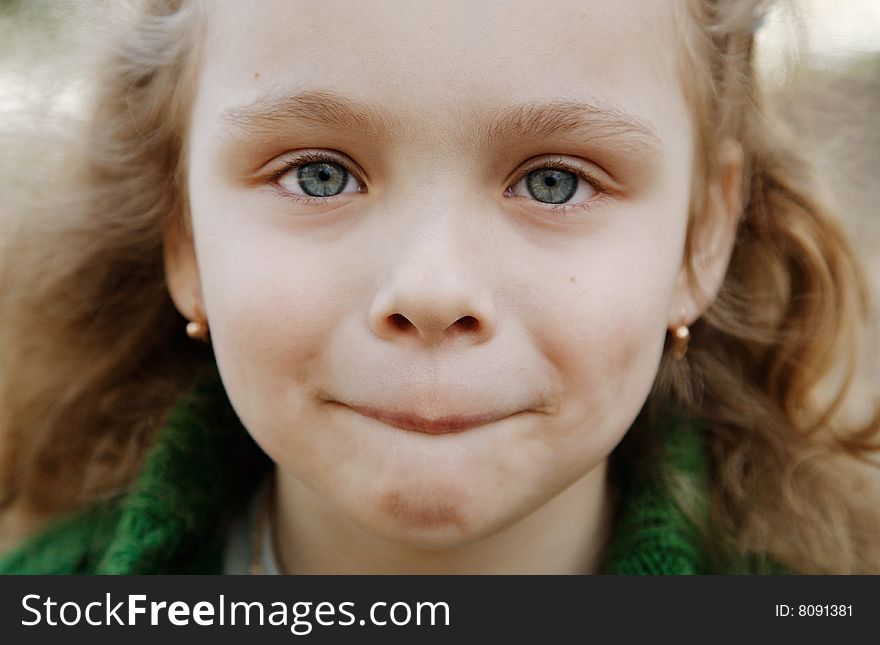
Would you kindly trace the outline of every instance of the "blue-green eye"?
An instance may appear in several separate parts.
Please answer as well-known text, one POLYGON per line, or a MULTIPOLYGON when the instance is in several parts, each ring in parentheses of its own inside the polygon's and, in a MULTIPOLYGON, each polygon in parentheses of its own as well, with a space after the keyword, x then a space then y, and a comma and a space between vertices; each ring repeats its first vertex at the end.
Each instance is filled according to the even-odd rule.
POLYGON ((329 198, 345 192, 360 192, 363 188, 346 166, 322 155, 317 158, 313 157, 300 160, 291 160, 282 171, 278 172, 274 177, 280 187, 294 196, 304 198, 329 198))
POLYGON ((565 209, 591 205, 594 197, 602 192, 600 179, 594 178, 594 171, 580 168, 580 164, 561 160, 547 159, 543 165, 533 166, 532 169, 520 175, 520 179, 508 189, 507 194, 532 200, 536 202, 565 209))
POLYGON ((348 178, 348 173, 345 168, 335 163, 319 162, 312 162, 300 166, 297 172, 298 183, 306 194, 313 197, 326 197, 339 194, 346 185, 348 178))
POLYGON ((536 200, 543 203, 562 204, 570 200, 577 190, 579 182, 578 176, 572 172, 555 168, 542 168, 528 173, 525 178, 528 192, 536 200))

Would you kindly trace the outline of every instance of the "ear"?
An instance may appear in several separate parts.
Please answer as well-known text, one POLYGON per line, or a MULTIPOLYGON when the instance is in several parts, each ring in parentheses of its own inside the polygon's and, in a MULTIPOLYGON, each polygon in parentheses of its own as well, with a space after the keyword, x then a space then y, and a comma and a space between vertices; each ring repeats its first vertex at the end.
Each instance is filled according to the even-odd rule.
POLYGON ((178 311, 189 320, 198 320, 200 316, 199 310, 204 310, 200 281, 194 245, 191 234, 185 228, 178 218, 173 218, 163 226, 164 262, 167 286, 172 299, 178 311))
POLYGON ((684 256, 669 314, 669 326, 690 325, 706 311, 715 299, 725 277, 733 249, 743 206, 743 154, 741 144, 731 139, 726 139, 719 145, 717 172, 709 179, 702 213, 697 213, 691 225, 694 229, 688 231, 691 245, 691 258, 684 256), (690 259, 694 273, 691 277, 687 264, 690 259))

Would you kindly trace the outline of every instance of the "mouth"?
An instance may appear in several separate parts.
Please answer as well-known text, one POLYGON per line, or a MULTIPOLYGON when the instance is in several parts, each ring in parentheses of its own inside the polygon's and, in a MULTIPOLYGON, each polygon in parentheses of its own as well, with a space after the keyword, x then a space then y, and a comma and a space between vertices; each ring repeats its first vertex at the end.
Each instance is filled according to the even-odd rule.
POLYGON ((429 419, 416 414, 402 411, 390 411, 366 406, 348 405, 350 409, 364 416, 372 418, 401 429, 420 432, 428 434, 443 434, 456 433, 485 425, 514 415, 506 413, 488 413, 477 415, 457 416, 445 416, 433 419, 429 419))

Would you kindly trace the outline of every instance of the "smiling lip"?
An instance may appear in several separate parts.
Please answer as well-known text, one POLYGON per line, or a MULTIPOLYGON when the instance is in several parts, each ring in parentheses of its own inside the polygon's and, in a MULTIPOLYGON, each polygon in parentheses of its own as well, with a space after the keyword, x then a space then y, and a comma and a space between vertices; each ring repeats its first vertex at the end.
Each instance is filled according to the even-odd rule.
POLYGON ((428 419, 412 413, 382 410, 365 406, 349 405, 351 409, 361 414, 378 420, 398 428, 432 434, 456 433, 493 422, 512 415, 501 413, 490 413, 473 416, 448 416, 435 419, 428 419))

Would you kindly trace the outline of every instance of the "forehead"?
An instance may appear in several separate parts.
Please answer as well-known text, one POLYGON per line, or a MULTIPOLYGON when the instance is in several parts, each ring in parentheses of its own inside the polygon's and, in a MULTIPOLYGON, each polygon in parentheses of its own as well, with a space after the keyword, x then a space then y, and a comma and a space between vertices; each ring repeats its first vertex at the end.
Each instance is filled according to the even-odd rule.
POLYGON ((217 119, 263 96, 282 101, 284 96, 315 90, 326 91, 381 110, 400 131, 407 128, 413 133, 437 131, 472 114, 490 114, 502 107, 552 101, 624 108, 627 115, 650 131, 663 131, 668 121, 682 118, 683 96, 677 63, 672 3, 665 0, 549 0, 534 2, 444 0, 440 2, 324 0, 320 1, 271 0, 243 3, 229 0, 205 3, 207 21, 203 46, 197 105, 217 119))

